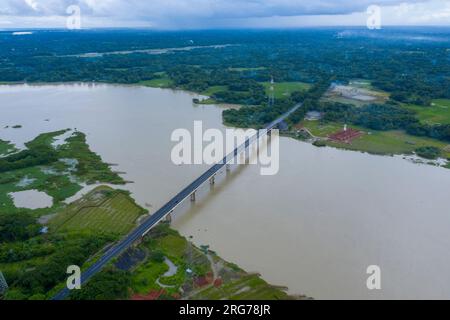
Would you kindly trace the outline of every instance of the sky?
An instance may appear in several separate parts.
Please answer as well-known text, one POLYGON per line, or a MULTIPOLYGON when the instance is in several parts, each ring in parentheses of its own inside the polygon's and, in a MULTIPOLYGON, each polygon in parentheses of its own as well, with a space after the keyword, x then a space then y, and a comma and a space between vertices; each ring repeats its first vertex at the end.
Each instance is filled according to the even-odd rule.
POLYGON ((201 29, 224 28, 290 28, 314 26, 366 26, 368 20, 377 22, 379 26, 398 25, 429 25, 450 26, 450 0, 411 0, 407 1, 391 0, 196 0, 0 0, 0 29, 45 28, 67 28, 68 19, 72 19, 70 25, 83 28, 118 27, 166 29, 201 29), (74 17, 78 23, 73 25, 74 17))

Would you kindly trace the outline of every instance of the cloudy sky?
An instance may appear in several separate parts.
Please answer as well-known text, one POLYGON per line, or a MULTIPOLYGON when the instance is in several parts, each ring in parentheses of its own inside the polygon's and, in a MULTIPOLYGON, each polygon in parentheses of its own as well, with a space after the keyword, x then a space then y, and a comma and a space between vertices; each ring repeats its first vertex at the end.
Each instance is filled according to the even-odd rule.
POLYGON ((450 0, 407 0, 291 0, 0 0, 0 28, 65 28, 67 19, 67 9, 75 4, 81 10, 81 28, 106 27, 146 27, 158 29, 234 28, 279 28, 308 26, 355 25, 365 25, 368 18, 367 8, 372 4, 381 7, 381 25, 450 25, 450 0))

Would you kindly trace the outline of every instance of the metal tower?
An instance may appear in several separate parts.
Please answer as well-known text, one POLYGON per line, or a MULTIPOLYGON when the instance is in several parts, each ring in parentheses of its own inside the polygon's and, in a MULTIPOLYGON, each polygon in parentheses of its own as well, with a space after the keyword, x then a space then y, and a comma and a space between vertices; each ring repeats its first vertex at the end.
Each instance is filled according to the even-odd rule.
POLYGON ((274 90, 274 80, 272 76, 271 78, 269 91, 268 106, 271 107, 273 106, 275 101, 274 90))
POLYGON ((8 289, 8 286, 5 278, 4 277, 2 272, 0 270, 0 296, 4 295, 8 289))

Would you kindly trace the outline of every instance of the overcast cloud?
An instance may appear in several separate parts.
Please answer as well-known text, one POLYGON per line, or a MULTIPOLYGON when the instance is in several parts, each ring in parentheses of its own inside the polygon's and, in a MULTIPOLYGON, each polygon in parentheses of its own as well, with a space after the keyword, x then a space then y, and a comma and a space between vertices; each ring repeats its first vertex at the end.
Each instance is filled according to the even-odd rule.
POLYGON ((316 25, 364 25, 367 17, 366 10, 369 5, 378 5, 382 7, 384 24, 403 25, 450 25, 450 0, 408 1, 388 0, 227 0, 0 0, 0 28, 65 27, 66 11, 70 5, 78 5, 81 9, 83 27, 144 27, 180 29, 194 28, 243 27, 290 27, 316 25))

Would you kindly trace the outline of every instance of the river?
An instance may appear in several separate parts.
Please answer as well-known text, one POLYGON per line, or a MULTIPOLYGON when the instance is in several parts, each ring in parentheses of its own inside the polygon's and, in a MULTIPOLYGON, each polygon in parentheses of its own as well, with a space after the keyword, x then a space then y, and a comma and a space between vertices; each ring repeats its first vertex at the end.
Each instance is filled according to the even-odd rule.
MULTIPOLYGON (((261 176, 257 165, 233 167, 231 173, 222 172, 212 190, 209 184, 203 187, 195 203, 187 201, 176 210, 173 226, 198 245, 208 245, 222 257, 249 271, 258 271, 269 283, 288 286, 291 293, 303 294, 320 299, 373 299, 450 298, 450 234, 450 213, 449 206, 450 170, 426 165, 415 164, 398 157, 385 157, 328 148, 320 148, 288 138, 280 138, 280 172, 273 176, 261 176), (378 265, 381 270, 381 290, 368 290, 366 285, 368 265, 378 265)), ((124 179, 135 182, 125 186, 139 203, 153 212, 206 169, 204 165, 178 166, 171 163, 170 154, 174 143, 169 140, 172 130, 179 128, 192 129, 194 120, 202 120, 205 127, 224 129, 221 120, 222 106, 196 106, 191 101, 197 95, 186 92, 131 86, 72 84, 0 86, 0 139, 12 141, 20 146, 40 133, 74 127, 87 134, 88 143, 106 162, 117 164, 114 170, 125 172, 124 179), (21 129, 12 129, 13 125, 22 125, 21 129)))

